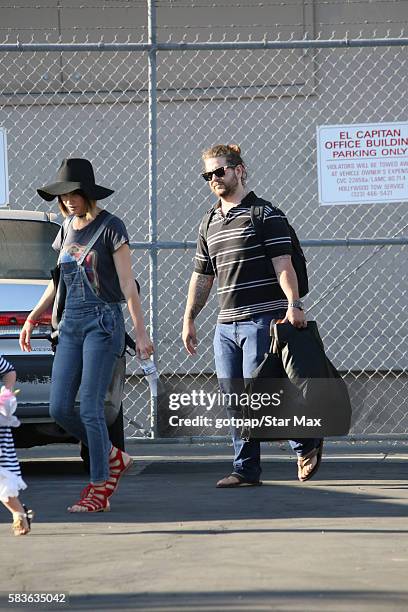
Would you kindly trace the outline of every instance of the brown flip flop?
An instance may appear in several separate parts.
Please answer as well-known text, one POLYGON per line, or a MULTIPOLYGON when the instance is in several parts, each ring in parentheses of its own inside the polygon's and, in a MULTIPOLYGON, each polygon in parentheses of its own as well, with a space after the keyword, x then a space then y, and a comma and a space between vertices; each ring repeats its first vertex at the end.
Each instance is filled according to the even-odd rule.
POLYGON ((305 482, 313 477, 317 472, 320 466, 322 457, 323 445, 323 439, 318 446, 304 456, 299 458, 297 463, 298 467, 298 478, 300 482, 305 482), (302 477, 302 470, 310 465, 314 458, 316 458, 316 462, 312 469, 306 476, 302 477))
POLYGON ((242 487, 261 486, 263 481, 250 481, 241 475, 236 473, 232 473, 225 477, 217 483, 216 488, 237 488, 242 487), (235 482, 220 484, 224 480, 231 478, 232 477, 236 479, 235 482))

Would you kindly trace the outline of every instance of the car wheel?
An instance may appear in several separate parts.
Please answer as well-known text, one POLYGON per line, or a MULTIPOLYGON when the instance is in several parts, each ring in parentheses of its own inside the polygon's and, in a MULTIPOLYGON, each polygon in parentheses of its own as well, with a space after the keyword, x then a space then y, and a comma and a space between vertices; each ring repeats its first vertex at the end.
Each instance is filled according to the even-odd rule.
MULTIPOLYGON (((109 438, 112 444, 116 447, 122 450, 125 450, 124 430, 123 417, 123 407, 122 403, 120 409, 116 419, 108 429, 109 438)), ((88 448, 85 444, 81 443, 80 448, 80 455, 83 462, 83 468, 88 475, 90 472, 90 467, 89 452, 88 448)))

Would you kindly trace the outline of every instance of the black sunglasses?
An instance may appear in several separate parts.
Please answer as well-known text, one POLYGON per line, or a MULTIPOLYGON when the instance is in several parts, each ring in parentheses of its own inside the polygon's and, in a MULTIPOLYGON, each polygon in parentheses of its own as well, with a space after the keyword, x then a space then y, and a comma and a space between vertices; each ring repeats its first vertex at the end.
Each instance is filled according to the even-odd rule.
POLYGON ((202 176, 206 182, 208 182, 212 180, 213 175, 214 175, 219 178, 224 176, 225 174, 225 170, 228 168, 233 168, 237 166, 235 165, 227 165, 229 166, 220 167, 215 169, 215 170, 203 173, 202 172, 202 176))

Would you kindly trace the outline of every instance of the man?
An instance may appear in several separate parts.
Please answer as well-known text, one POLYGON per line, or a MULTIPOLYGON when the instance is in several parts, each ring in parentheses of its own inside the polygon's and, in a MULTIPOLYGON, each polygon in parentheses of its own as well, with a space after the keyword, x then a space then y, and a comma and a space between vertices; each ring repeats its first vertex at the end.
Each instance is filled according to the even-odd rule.
MULTIPOLYGON (((238 145, 217 145, 203 152, 205 171, 202 176, 218 199, 208 224, 208 213, 204 218, 200 226, 194 272, 190 282, 182 335, 186 350, 192 355, 196 354, 197 342, 195 319, 206 303, 215 278, 218 282, 219 312, 214 339, 214 350, 217 375, 222 393, 237 392, 237 381, 244 382, 261 362, 270 345, 270 323, 272 319, 283 319, 299 329, 307 325, 302 303, 299 299, 297 278, 291 260, 292 247, 287 222, 282 212, 266 205, 264 213, 264 246, 258 241, 250 216, 250 207, 258 201, 256 195, 246 187, 247 171, 238 145), (266 260, 271 257, 273 266, 266 260)), ((234 456, 233 473, 218 481, 217 488, 261 485, 260 444, 257 440, 243 441, 237 429, 233 429, 234 456)), ((289 441, 298 458, 298 477, 302 482, 312 477, 319 467, 323 442, 316 438, 289 441)))

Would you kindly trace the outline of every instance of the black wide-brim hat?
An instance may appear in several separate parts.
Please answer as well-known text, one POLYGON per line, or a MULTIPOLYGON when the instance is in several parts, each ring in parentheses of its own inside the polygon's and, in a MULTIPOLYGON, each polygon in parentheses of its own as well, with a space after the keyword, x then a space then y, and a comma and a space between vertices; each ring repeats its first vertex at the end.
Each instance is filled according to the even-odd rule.
POLYGON ((90 200, 101 200, 111 195, 114 191, 96 184, 93 168, 91 162, 84 158, 65 158, 62 162, 57 174, 56 181, 37 190, 37 192, 45 201, 51 201, 57 196, 69 193, 78 190, 82 190, 90 200))

